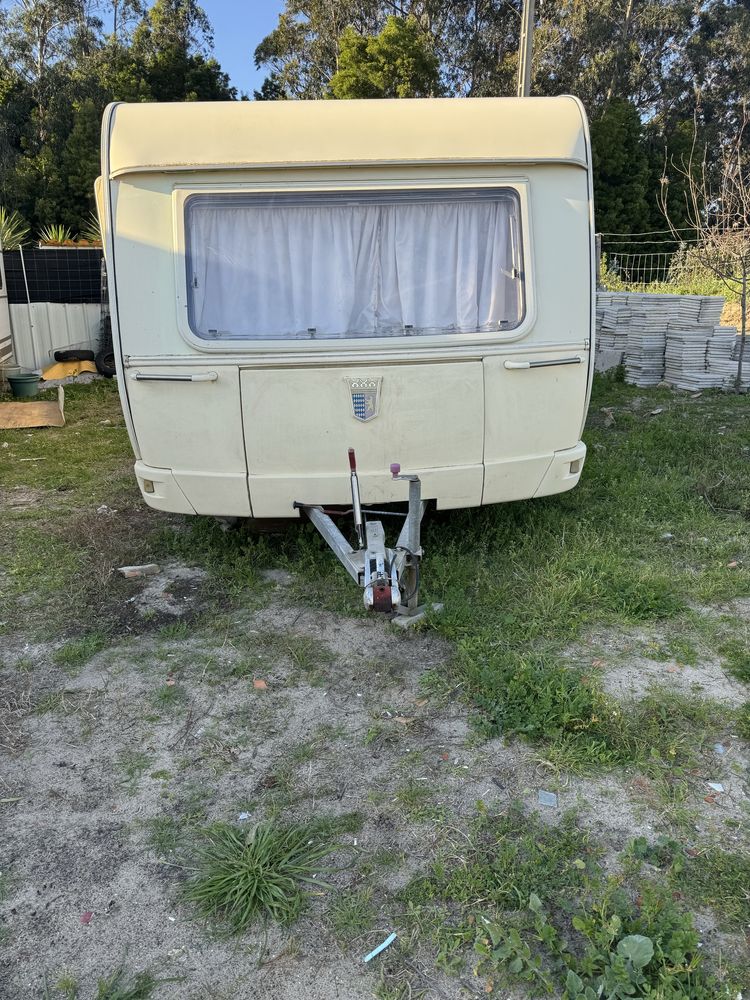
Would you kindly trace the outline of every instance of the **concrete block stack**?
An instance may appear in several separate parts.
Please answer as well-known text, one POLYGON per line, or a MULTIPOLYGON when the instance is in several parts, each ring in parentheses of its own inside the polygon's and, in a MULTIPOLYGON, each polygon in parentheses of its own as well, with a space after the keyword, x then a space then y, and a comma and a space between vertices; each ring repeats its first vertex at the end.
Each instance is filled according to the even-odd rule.
MULTIPOLYGON (((626 382, 643 387, 655 386, 663 381, 678 388, 697 390, 718 387, 732 387, 736 375, 740 344, 736 328, 719 326, 724 303, 723 297, 661 294, 600 292, 597 296, 597 370, 603 371, 624 363, 626 382)), ((747 375, 742 383, 750 385, 750 352, 748 352, 747 375)))

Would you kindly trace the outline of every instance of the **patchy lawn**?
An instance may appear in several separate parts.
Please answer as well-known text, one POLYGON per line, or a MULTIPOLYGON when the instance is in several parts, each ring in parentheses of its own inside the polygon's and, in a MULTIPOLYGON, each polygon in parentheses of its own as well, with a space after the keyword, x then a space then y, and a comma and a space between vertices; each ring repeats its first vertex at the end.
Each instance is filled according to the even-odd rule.
POLYGON ((157 514, 142 504, 130 474, 131 455, 112 383, 68 388, 66 428, 0 432, 0 990, 3 1000, 118 998, 381 998, 653 996, 712 1000, 750 989, 750 446, 747 397, 638 390, 604 377, 596 383, 586 438, 590 452, 580 487, 563 497, 432 516, 425 526, 424 597, 445 603, 445 612, 407 635, 364 613, 359 593, 310 527, 296 524, 278 536, 222 531, 213 521, 157 514), (113 568, 150 560, 161 566, 156 577, 124 581, 113 568), (394 930, 398 939, 366 965, 361 960, 394 930))

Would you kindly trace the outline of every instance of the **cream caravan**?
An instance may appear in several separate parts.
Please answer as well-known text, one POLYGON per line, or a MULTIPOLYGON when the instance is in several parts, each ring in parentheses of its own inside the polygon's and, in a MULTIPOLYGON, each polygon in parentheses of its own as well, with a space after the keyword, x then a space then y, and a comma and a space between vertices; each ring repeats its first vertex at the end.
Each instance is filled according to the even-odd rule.
POLYGON ((590 142, 583 106, 573 97, 554 98, 212 103, 110 105, 104 115, 99 200, 111 294, 112 328, 122 404, 136 458, 135 473, 146 503, 160 510, 255 519, 309 516, 365 591, 367 606, 414 608, 420 519, 426 500, 441 508, 470 507, 560 493, 577 484, 586 454, 581 438, 593 365, 594 260, 590 142), (368 507, 404 501, 410 492, 413 509, 394 549, 385 549, 380 522, 368 517, 368 507), (341 504, 353 509, 359 549, 349 546, 328 514, 341 504))

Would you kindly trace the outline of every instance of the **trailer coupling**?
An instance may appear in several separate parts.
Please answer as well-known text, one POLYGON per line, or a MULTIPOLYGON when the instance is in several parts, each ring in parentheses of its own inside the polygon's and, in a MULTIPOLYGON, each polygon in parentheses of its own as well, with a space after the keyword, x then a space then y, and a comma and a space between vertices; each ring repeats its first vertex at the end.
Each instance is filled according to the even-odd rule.
POLYGON ((387 547, 382 521, 369 519, 361 504, 355 452, 352 447, 348 451, 352 500, 352 513, 358 548, 354 549, 322 506, 295 502, 294 506, 305 513, 350 575, 362 587, 365 607, 369 610, 392 613, 411 618, 421 614, 423 610, 419 605, 420 562, 422 554, 420 538, 421 521, 427 505, 421 499, 421 483, 417 475, 402 475, 399 463, 391 463, 390 470, 393 479, 408 482, 408 512, 394 548, 387 547))

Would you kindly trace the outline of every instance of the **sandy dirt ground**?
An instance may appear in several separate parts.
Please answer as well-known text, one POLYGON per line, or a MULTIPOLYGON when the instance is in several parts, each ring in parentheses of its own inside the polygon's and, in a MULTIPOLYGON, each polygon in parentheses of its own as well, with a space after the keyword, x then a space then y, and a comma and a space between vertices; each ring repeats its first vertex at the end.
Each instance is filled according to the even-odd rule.
MULTIPOLYGON (((477 740, 460 691, 433 697, 422 683, 426 675, 447 668, 452 649, 432 634, 397 630, 383 620, 346 618, 297 606, 287 597, 288 574, 267 574, 256 610, 192 624, 201 610, 205 571, 175 562, 131 586, 127 601, 138 627, 76 669, 54 662, 59 643, 29 643, 19 635, 3 643, 0 737, 4 748, 1 864, 9 892, 0 909, 3 956, 0 960, 1 1000, 60 996, 52 988, 66 972, 75 977, 82 997, 95 996, 98 977, 124 960, 131 969, 151 969, 161 982, 154 996, 168 1000, 276 998, 280 1000, 363 1000, 373 996, 388 955, 366 967, 361 958, 393 930, 400 932, 397 891, 422 870, 447 824, 473 815, 478 801, 496 809, 517 801, 552 824, 571 808, 613 859, 635 835, 652 837, 665 829, 665 817, 647 778, 627 772, 595 778, 560 777, 540 753, 522 743, 477 740), (377 919, 342 945, 331 928, 329 889, 313 894, 301 921, 288 930, 268 929, 228 941, 200 922, 182 899, 181 835, 215 820, 250 823, 267 814, 290 820, 343 819, 327 880, 338 889, 373 888, 377 919), (557 794, 556 807, 539 806, 540 790, 557 794), (165 829, 174 841, 156 839, 165 829)), ((570 652, 571 661, 601 656, 606 689, 620 699, 643 696, 652 681, 730 701, 739 694, 715 662, 677 669, 636 655, 647 637, 599 634, 570 652)), ((707 780, 724 782, 727 793, 699 814, 698 832, 730 839, 725 820, 746 821, 748 762, 738 741, 728 740, 724 752, 693 778, 692 804, 699 808, 707 780)), ((467 973, 453 978, 436 972, 430 955, 410 959, 413 994, 451 1000, 485 995, 480 982, 467 973)), ((719 934, 710 917, 697 915, 706 943, 719 934)))

